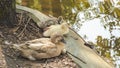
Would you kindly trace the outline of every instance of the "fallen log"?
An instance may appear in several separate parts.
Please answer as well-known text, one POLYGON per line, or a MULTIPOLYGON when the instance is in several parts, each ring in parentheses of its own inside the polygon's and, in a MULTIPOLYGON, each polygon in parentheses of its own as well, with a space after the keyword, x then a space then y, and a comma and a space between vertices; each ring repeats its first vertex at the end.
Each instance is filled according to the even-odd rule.
POLYGON ((54 20, 58 19, 54 17, 50 17, 36 10, 25 7, 18 5, 16 5, 17 11, 16 9, 17 13, 20 13, 24 11, 29 13, 26 14, 29 16, 36 22, 38 26, 42 28, 44 23, 49 20, 54 20))
MULTIPOLYGON (((91 49, 90 48, 85 46, 85 44, 84 46, 85 42, 74 30, 70 29, 70 32, 68 34, 65 38, 66 44, 67 42, 66 48, 68 52, 72 54, 72 55, 69 54, 70 57, 82 68, 115 68, 113 67, 115 66, 111 65, 105 61, 97 54, 91 49), (84 63, 78 59, 75 57, 77 57, 83 60, 85 63, 84 63)), ((16 5, 17 9, 17 12, 19 12, 23 11, 28 12, 28 16, 29 16, 37 23, 40 28, 41 26, 41 21, 43 22, 49 20, 50 18, 49 16, 45 15, 40 12, 36 10, 35 10, 25 7, 18 5, 16 5)))

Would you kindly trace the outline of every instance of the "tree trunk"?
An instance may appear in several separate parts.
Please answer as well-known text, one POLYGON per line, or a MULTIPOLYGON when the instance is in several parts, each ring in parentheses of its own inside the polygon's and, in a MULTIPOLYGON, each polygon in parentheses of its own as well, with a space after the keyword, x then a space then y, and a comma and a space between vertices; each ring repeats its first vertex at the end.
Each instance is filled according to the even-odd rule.
POLYGON ((6 25, 10 27, 12 27, 16 24, 16 20, 15 9, 16 8, 15 5, 15 3, 16 5, 15 0, 0 0, 0 25, 6 25))

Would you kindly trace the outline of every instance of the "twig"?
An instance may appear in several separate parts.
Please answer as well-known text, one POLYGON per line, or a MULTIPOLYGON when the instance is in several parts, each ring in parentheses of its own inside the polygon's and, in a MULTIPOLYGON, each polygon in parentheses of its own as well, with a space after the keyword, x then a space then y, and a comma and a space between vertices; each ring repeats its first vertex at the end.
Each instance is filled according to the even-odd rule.
MULTIPOLYGON (((20 16, 20 20, 18 24, 19 26, 22 22, 23 18, 23 11, 20 16)), ((21 27, 17 27, 15 31, 13 32, 15 32, 21 27)))
POLYGON ((20 16, 20 22, 18 24, 19 26, 22 22, 23 16, 23 11, 20 16))
POLYGON ((18 37, 23 33, 26 28, 28 24, 31 19, 32 18, 29 18, 25 26, 18 36, 16 37, 18 37))

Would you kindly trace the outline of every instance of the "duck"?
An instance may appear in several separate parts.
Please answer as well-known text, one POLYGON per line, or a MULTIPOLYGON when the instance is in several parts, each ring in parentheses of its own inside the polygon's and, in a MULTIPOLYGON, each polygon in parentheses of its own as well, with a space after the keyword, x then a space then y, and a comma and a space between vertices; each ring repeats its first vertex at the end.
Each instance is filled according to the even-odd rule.
POLYGON ((54 35, 58 34, 60 35, 64 35, 68 33, 69 33, 69 26, 67 22, 65 21, 63 21, 63 23, 49 26, 50 27, 47 27, 44 29, 43 36, 47 37, 51 37, 49 36, 56 34, 54 35))
POLYGON ((63 54, 67 53, 66 52, 65 47, 65 43, 62 42, 63 38, 63 36, 62 36, 58 34, 59 35, 52 35, 51 38, 42 38, 31 40, 21 44, 16 44, 12 45, 15 46, 13 48, 18 50, 19 51, 21 56, 23 56, 23 57, 28 59, 31 60, 35 60, 39 59, 37 60, 41 59, 50 58, 58 56, 62 53, 63 54))

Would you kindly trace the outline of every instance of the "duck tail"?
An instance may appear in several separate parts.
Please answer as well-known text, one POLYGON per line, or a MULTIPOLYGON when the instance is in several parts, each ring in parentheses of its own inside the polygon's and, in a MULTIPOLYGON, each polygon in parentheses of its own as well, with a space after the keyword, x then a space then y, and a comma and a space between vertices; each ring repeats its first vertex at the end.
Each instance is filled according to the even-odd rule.
POLYGON ((13 44, 13 48, 19 50, 21 50, 20 46, 16 44, 13 44))

